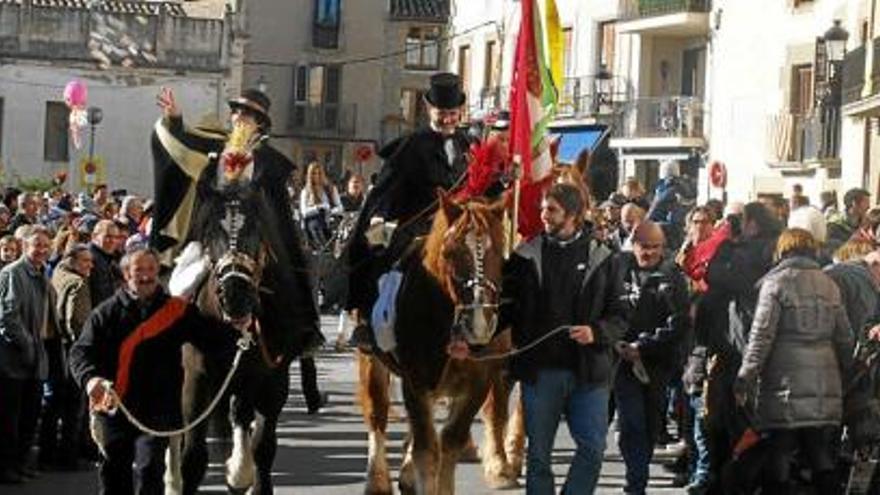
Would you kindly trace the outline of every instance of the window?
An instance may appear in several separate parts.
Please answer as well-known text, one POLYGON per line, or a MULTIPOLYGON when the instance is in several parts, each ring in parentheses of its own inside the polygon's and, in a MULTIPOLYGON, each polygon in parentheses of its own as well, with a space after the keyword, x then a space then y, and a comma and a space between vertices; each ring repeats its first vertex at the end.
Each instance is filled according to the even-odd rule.
POLYGON ((405 67, 408 69, 423 70, 435 70, 439 68, 439 46, 440 30, 436 27, 418 27, 409 29, 406 39, 405 46, 406 53, 405 58, 405 67))
POLYGON ((599 29, 599 45, 598 60, 599 66, 604 65, 608 71, 613 70, 614 65, 615 49, 616 27, 616 21, 600 22, 599 29))
POLYGON ((336 127, 339 116, 339 111, 341 80, 341 67, 332 65, 303 65, 295 68, 294 93, 294 108, 291 117, 291 125, 295 128, 301 128, 307 126, 322 129, 331 129, 336 127))
POLYGON ((2 156, 2 151, 3 129, 3 121, 4 111, 3 113, 4 107, 4 99, 0 97, 0 156, 2 156))
POLYGON ((317 48, 338 48, 338 40, 341 12, 340 0, 315 0, 314 5, 313 46, 317 48))
POLYGON ((813 0, 793 0, 793 6, 796 8, 802 6, 802 5, 811 4, 813 3, 813 0))
POLYGON ((486 42, 485 51, 485 61, 484 72, 483 87, 487 89, 495 88, 499 85, 500 75, 499 76, 500 68, 500 58, 498 52, 498 43, 494 40, 486 42))
POLYGON ((44 158, 47 161, 58 162, 67 162, 69 158, 68 142, 69 110, 63 102, 53 102, 51 101, 46 103, 46 108, 44 132, 44 158))
POLYGON ((401 89, 401 114, 409 125, 416 127, 427 124, 428 120, 427 112, 423 102, 425 91, 416 89, 401 89))
POLYGON ((813 87, 813 69, 812 64, 793 65, 792 72, 791 113, 803 115, 809 112, 813 107, 814 94, 813 87))

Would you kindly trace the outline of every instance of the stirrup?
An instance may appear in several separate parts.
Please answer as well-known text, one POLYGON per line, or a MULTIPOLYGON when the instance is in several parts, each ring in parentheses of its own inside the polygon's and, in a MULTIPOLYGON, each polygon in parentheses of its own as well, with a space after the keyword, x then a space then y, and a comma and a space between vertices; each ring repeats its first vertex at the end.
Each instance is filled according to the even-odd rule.
POLYGON ((366 354, 373 354, 374 350, 374 344, 370 334, 372 331, 368 325, 364 323, 359 323, 353 330, 348 342, 349 347, 357 349, 366 354))

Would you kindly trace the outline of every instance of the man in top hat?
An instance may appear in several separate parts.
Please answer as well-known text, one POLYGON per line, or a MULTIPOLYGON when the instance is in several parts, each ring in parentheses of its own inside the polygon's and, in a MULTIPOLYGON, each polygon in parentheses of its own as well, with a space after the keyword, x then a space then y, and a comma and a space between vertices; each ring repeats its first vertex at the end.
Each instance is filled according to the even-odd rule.
MULTIPOLYGON (((458 76, 450 73, 437 73, 430 78, 430 88, 424 98, 430 124, 385 145, 378 154, 385 161, 375 185, 371 190, 359 217, 350 248, 350 286, 347 306, 362 323, 368 318, 377 297, 377 280, 403 253, 415 237, 428 233, 435 208, 437 187, 449 191, 462 184, 467 168, 470 139, 458 127, 461 117, 461 108, 466 99, 458 76)), ((364 343, 364 327, 359 325, 353 337, 356 342, 364 343)))

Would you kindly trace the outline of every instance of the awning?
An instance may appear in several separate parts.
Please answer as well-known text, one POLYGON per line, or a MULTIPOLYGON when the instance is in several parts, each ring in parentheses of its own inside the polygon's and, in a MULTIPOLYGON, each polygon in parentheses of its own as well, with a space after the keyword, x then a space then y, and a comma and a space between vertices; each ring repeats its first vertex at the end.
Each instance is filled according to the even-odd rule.
POLYGON ((598 144, 605 131, 604 126, 579 126, 577 127, 551 128, 549 132, 560 136, 559 150, 557 158, 559 162, 574 163, 578 157, 584 150, 592 151, 598 144))

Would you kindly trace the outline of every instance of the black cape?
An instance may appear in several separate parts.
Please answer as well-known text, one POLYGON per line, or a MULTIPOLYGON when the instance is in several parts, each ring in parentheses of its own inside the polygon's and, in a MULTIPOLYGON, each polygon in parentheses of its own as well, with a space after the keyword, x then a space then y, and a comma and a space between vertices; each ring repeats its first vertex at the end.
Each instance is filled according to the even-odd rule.
POLYGON ((449 191, 462 183, 467 169, 470 140, 465 133, 457 132, 449 138, 453 141, 456 152, 454 161, 450 165, 446 151, 446 137, 426 127, 395 140, 379 150, 379 156, 385 161, 376 183, 367 196, 349 245, 349 295, 346 307, 350 309, 359 309, 362 315, 367 316, 377 296, 377 280, 403 253, 415 237, 427 233, 436 205, 436 189, 440 188, 449 191), (373 216, 399 223, 388 248, 376 248, 367 245, 365 233, 373 216))
MULTIPOLYGON (((293 164, 277 150, 263 143, 254 150, 254 168, 251 185, 260 196, 261 210, 268 213, 262 217, 273 233, 270 241, 274 254, 264 272, 262 286, 269 290, 261 294, 261 314, 273 316, 261 318, 262 329, 271 353, 291 358, 307 347, 321 340, 318 313, 314 302, 307 259, 302 250, 297 226, 293 219, 286 188, 287 181, 294 168, 293 164)), ((211 214, 213 196, 217 194, 214 184, 218 173, 218 157, 225 144, 225 136, 221 133, 185 128, 181 119, 170 119, 157 122, 151 141, 154 161, 155 209, 150 241, 168 259, 183 247, 184 241, 198 239, 202 222, 196 220, 211 214)))

